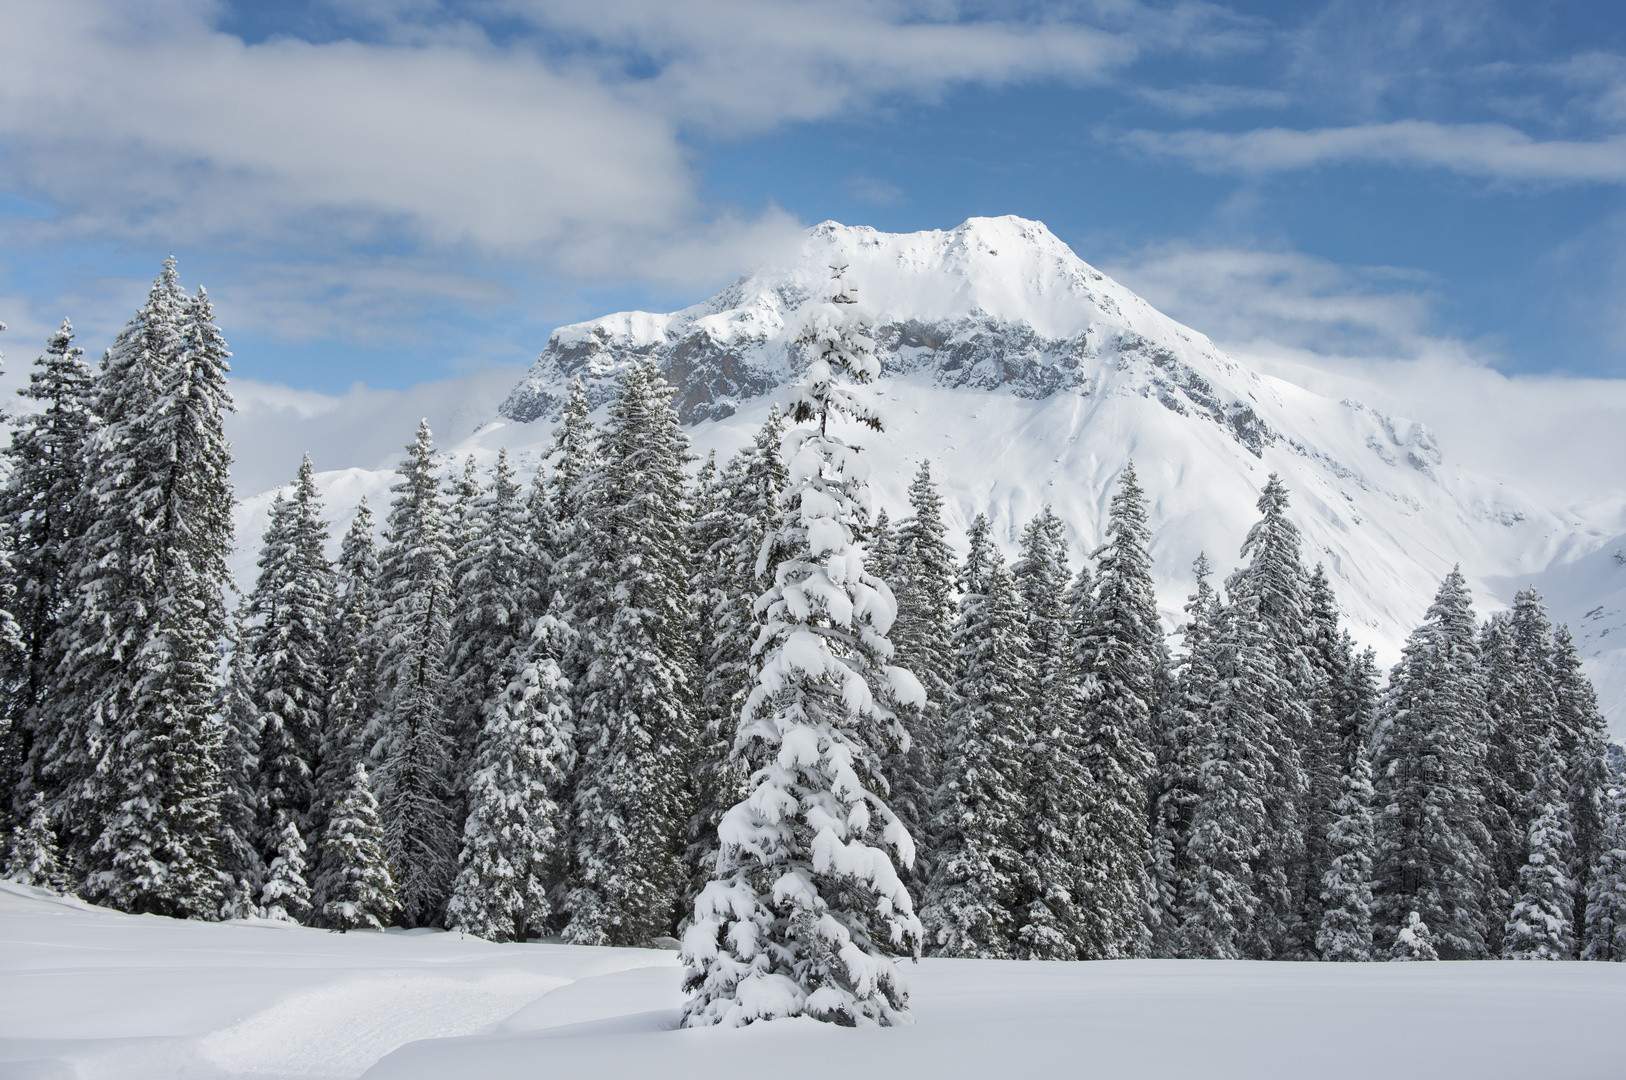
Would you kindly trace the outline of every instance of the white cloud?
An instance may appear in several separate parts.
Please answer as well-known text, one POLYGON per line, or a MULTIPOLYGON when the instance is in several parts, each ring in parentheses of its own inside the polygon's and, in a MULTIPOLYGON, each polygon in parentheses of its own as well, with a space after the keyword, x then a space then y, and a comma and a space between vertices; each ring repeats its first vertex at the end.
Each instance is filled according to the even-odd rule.
POLYGON ((85 240, 224 246, 262 253, 295 236, 305 260, 405 237, 420 250, 544 264, 559 272, 703 280, 697 272, 785 230, 787 216, 773 208, 723 214, 703 204, 682 138, 686 129, 732 138, 793 121, 826 118, 897 95, 930 98, 965 82, 993 85, 1036 79, 1104 81, 1147 48, 1212 48, 1239 24, 1218 7, 1185 2, 1165 12, 1118 0, 1096 3, 1082 17, 988 18, 941 3, 708 0, 680 5, 650 0, 567 0, 484 4, 476 10, 509 23, 503 41, 433 3, 378 3, 335 10, 373 27, 376 40, 311 42, 281 36, 251 44, 215 28, 216 6, 206 0, 55 0, 7 5, 0 42, 0 187, 57 209, 55 218, 5 220, 6 233, 22 244, 85 240))
POLYGON ((1205 83, 1171 88, 1137 87, 1133 90, 1135 95, 1162 110, 1182 116, 1197 116, 1241 109, 1283 109, 1292 101, 1287 92, 1260 88, 1209 84, 1205 83))
POLYGON ((1214 338, 1240 347, 1260 343, 1340 354, 1356 353, 1408 358, 1445 353, 1464 354, 1462 345, 1435 336, 1428 330, 1432 315, 1425 276, 1411 270, 1387 267, 1348 267, 1298 252, 1174 243, 1147 248, 1102 268, 1164 311, 1214 338))
POLYGON ((1148 154, 1179 159, 1205 172, 1253 175, 1313 168, 1330 164, 1373 162, 1393 165, 1441 168, 1463 174, 1505 181, 1548 183, 1579 182, 1626 183, 1626 135, 1592 141, 1538 140, 1504 124, 1443 124, 1426 121, 1406 120, 1389 123, 1309 130, 1270 128, 1232 134, 1193 130, 1169 133, 1136 131, 1106 137, 1148 154))

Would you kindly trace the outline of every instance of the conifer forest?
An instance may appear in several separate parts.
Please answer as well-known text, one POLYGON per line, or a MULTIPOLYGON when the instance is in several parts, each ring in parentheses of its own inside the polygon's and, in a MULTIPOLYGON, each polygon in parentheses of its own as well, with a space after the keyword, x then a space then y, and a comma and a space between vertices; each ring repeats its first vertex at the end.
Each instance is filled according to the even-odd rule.
POLYGON ((803 1015, 846 1025, 900 1024, 911 1008, 893 961, 923 956, 1068 961, 1151 957, 1321 961, 1626 960, 1626 780, 1568 628, 1552 624, 1535 589, 1482 619, 1460 570, 1445 576, 1390 671, 1343 626, 1327 572, 1305 560, 1290 490, 1272 474, 1240 552, 1212 551, 1192 565, 1183 625, 1166 634, 1154 593, 1147 493, 1125 459, 1097 551, 1074 552, 1068 539, 1097 529, 1042 512, 1008 549, 985 514, 954 537, 928 462, 912 477, 907 508, 876 506, 860 443, 885 425, 859 387, 879 375, 868 318, 840 276, 799 332, 805 372, 752 442, 731 459, 696 461, 659 366, 635 363, 600 414, 577 382, 541 470, 446 464, 425 422, 404 449, 389 506, 359 505, 337 548, 308 456, 271 508, 254 582, 232 582, 228 348, 204 290, 183 291, 172 259, 108 351, 93 365, 65 321, 29 371, 0 489, 0 676, 6 877, 127 912, 212 921, 256 916, 341 931, 439 926, 494 941, 680 947, 689 1027, 803 1015))

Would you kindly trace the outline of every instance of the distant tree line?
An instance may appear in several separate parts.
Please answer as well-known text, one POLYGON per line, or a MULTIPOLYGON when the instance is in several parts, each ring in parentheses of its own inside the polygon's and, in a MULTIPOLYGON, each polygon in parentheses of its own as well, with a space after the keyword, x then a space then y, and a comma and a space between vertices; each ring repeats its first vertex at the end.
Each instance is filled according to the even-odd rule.
POLYGON ((255 586, 231 612, 227 351, 204 292, 183 293, 172 261, 93 373, 65 322, 35 366, 14 430, 0 505, 0 654, 9 877, 134 912, 207 919, 261 915, 328 927, 449 926, 501 941, 555 934, 579 944, 641 945, 683 933, 696 1022, 743 1022, 739 981, 779 972, 789 996, 766 1012, 885 1024, 907 1007, 886 966, 826 968, 830 956, 928 955, 1072 960, 1148 956, 1330 960, 1520 958, 1626 960, 1626 808, 1599 707, 1567 629, 1551 625, 1534 590, 1482 623, 1459 571, 1449 574, 1386 680, 1340 624, 1327 573, 1305 567, 1284 484, 1271 476, 1237 568, 1217 588, 1202 557, 1175 652, 1164 639, 1154 593, 1145 497, 1132 464, 1120 475, 1101 547, 1073 571, 1065 523, 1047 509, 1027 525, 1009 563, 985 514, 972 521, 963 560, 948 543, 942 499, 923 462, 901 521, 873 512, 857 452, 826 429, 832 415, 879 422, 834 376, 873 377, 862 320, 841 308, 806 333, 815 366, 788 403, 727 463, 692 463, 665 379, 651 361, 629 367, 600 425, 574 386, 545 464, 524 483, 504 455, 444 475, 425 424, 406 451, 379 541, 363 501, 334 560, 311 461, 271 505, 255 586), (745 947, 737 923, 778 951, 745 947))

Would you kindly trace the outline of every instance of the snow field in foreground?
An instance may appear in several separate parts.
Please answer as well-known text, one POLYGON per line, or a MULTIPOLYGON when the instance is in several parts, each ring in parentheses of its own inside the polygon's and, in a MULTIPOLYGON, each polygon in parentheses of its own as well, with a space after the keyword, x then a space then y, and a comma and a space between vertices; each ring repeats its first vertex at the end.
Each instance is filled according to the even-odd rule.
POLYGON ((720 1068, 784 1079, 825 1076, 1239 1078, 1615 1078, 1625 1072, 1618 1033, 1626 1011, 1626 965, 1569 963, 1292 964, 1186 961, 1134 961, 1081 964, 930 960, 907 968, 917 1023, 908 1029, 850 1031, 799 1020, 737 1030, 676 1031, 680 994, 674 953, 545 945, 502 946, 440 933, 338 934, 258 922, 206 924, 120 914, 0 883, 0 1078, 371 1078, 716 1077, 720 1068))

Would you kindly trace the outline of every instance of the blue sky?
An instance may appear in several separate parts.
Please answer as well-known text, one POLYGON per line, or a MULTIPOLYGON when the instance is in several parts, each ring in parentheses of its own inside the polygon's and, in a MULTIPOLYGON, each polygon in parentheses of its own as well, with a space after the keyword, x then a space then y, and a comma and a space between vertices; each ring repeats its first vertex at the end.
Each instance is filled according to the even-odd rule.
POLYGON ((177 253, 185 282, 209 286, 242 376, 334 393, 357 380, 394 389, 493 364, 527 364, 555 325, 630 306, 670 308, 704 297, 800 227, 828 218, 891 230, 950 228, 968 216, 1012 213, 1043 220, 1083 256, 1220 342, 1343 357, 1463 359, 1509 372, 1626 377, 1626 22, 1621 4, 1452 2, 959 4, 949 1, 802 4, 760 0, 525 0, 211 3, 206 0, 0 0, 0 320, 12 326, 0 343, 16 370, 65 314, 98 351, 138 302, 164 254, 177 253))

